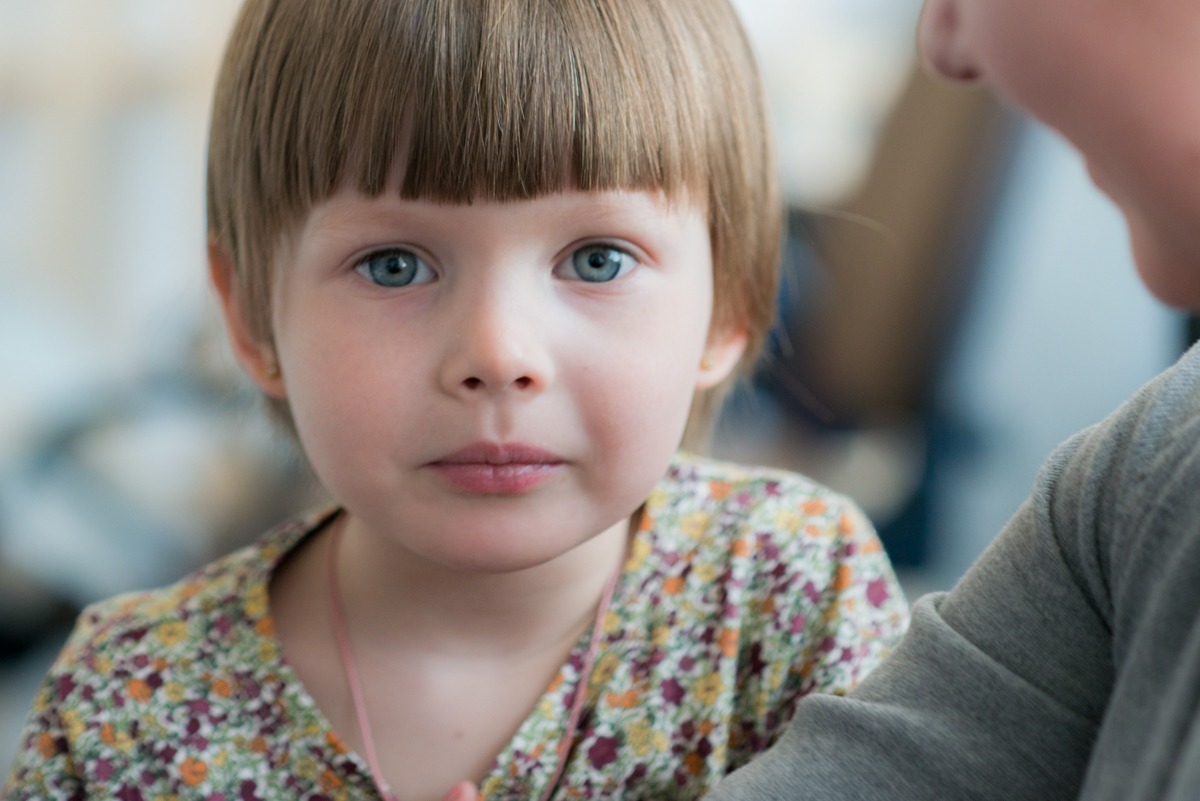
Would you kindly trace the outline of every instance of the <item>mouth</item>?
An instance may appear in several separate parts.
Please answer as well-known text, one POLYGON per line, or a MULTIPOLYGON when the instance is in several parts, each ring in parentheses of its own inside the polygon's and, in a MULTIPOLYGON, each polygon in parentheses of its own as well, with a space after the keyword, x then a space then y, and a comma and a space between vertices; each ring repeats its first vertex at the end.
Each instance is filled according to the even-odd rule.
POLYGON ((520 443, 504 444, 480 442, 456 451, 426 465, 443 479, 459 490, 474 494, 513 495, 527 492, 565 469, 566 459, 549 451, 520 443))

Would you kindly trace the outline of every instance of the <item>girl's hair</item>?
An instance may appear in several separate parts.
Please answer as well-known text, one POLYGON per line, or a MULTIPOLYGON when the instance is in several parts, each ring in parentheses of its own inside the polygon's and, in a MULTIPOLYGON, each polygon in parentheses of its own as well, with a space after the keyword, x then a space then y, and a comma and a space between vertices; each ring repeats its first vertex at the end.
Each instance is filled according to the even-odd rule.
MULTIPOLYGON (((728 0, 246 0, 232 33, 216 87, 207 165, 209 240, 232 260, 246 322, 258 339, 270 345, 272 272, 280 250, 311 208, 345 186, 374 197, 394 187, 404 197, 457 203, 530 198, 574 187, 584 191, 614 189, 657 190, 707 208, 714 261, 713 331, 744 328, 750 341, 739 372, 751 369, 773 319, 782 216, 762 87, 750 46, 728 0)), ((703 444, 729 381, 695 399, 684 444, 703 444)), ((290 429, 287 402, 270 400, 271 411, 290 429)))

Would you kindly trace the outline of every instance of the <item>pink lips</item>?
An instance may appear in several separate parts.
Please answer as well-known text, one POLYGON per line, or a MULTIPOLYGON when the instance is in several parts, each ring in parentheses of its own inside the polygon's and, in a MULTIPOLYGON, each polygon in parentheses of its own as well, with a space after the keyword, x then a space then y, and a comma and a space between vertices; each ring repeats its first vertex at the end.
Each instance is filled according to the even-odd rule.
POLYGON ((561 456, 535 447, 519 443, 501 444, 480 442, 473 444, 441 458, 427 465, 455 487, 471 493, 502 495, 522 494, 549 478, 564 467, 565 461, 561 456))

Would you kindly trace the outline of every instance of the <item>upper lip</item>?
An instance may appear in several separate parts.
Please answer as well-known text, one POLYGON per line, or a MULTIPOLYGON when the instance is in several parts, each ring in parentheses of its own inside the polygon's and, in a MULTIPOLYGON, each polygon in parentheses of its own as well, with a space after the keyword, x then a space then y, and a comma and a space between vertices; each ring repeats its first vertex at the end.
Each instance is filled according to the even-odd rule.
POLYGON ((485 464, 494 465, 517 464, 557 464, 565 461, 561 456, 543 449, 521 443, 511 443, 505 444, 486 442, 478 442, 468 446, 435 460, 432 464, 485 464))

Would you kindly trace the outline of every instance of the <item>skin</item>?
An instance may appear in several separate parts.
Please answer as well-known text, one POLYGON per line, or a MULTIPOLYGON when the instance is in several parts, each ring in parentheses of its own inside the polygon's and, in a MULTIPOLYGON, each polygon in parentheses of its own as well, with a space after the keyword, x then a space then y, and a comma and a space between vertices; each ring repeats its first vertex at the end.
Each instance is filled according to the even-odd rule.
POLYGON ((1117 203, 1128 222, 1140 277, 1165 304, 1200 309, 1200 79, 1200 7, 1192 0, 926 0, 920 28, 920 48, 928 67, 953 80, 986 80, 1008 98, 1060 132, 1084 154, 1095 183, 1117 203))
MULTIPOLYGON (((404 801, 475 798, 474 787, 538 699, 592 619, 604 585, 623 559, 632 517, 661 477, 682 436, 693 393, 721 382, 735 366, 747 342, 741 331, 711 332, 712 260, 706 214, 695 206, 643 192, 565 193, 520 202, 447 205, 401 199, 394 191, 373 200, 346 190, 314 208, 282 254, 273 306, 274 348, 254 339, 244 322, 228 259, 216 248, 210 249, 211 272, 237 358, 261 390, 290 404, 302 445, 316 473, 346 509, 337 559, 342 598, 384 778, 404 801), (527 443, 561 457, 540 484, 504 494, 465 489, 439 472, 438 460, 475 442, 527 443), (395 289, 375 285, 363 257, 382 247, 401 247, 424 260, 431 280, 395 289), (580 248, 599 243, 628 253, 627 271, 608 283, 579 281, 571 258, 580 248)), ((339 734, 361 754, 363 746, 331 631, 324 576, 329 538, 324 533, 303 545, 277 572, 270 587, 273 616, 285 656, 339 734)))

